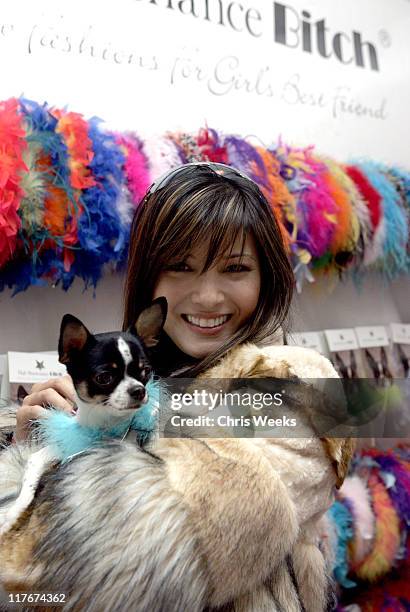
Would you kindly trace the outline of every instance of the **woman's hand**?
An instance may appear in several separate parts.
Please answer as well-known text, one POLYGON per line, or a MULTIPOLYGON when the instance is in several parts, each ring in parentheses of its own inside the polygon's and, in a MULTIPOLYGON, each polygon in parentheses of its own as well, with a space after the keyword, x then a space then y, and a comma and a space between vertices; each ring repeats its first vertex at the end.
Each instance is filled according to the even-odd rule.
POLYGON ((69 374, 58 378, 53 378, 41 383, 33 384, 30 394, 25 397, 22 404, 18 409, 16 414, 17 424, 15 434, 15 441, 20 442, 26 440, 29 434, 31 422, 39 418, 47 417, 48 411, 44 406, 51 405, 70 414, 75 414, 75 394, 73 382, 69 374))

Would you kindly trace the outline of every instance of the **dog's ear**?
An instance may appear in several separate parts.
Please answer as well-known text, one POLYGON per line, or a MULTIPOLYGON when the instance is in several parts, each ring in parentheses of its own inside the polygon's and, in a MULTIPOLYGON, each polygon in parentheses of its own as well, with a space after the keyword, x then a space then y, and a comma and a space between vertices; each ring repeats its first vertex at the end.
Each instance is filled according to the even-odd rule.
POLYGON ((143 310, 138 317, 133 329, 129 330, 137 334, 142 340, 145 346, 150 348, 156 346, 159 340, 159 336, 165 322, 167 314, 167 301, 165 297, 159 297, 152 302, 150 306, 143 310))
POLYGON ((332 464, 336 477, 336 488, 340 488, 348 472, 351 459, 352 459, 356 444, 354 439, 350 438, 320 438, 323 444, 326 452, 332 464))
POLYGON ((59 361, 64 364, 68 364, 71 359, 71 355, 73 351, 81 351, 89 339, 92 338, 92 335, 80 320, 70 314, 67 314, 63 317, 60 329, 60 334, 58 346, 59 361))
POLYGON ((24 387, 23 385, 19 385, 17 391, 17 400, 20 405, 21 405, 23 401, 28 394, 28 393, 24 387))

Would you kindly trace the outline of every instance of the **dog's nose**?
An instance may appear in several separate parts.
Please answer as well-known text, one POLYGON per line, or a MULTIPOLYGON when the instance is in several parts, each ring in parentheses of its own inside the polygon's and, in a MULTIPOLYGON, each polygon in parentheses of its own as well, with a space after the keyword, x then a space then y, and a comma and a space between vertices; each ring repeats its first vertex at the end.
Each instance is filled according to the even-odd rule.
POLYGON ((144 399, 146 391, 144 386, 137 386, 129 391, 129 393, 132 398, 133 399, 137 401, 141 401, 144 399))

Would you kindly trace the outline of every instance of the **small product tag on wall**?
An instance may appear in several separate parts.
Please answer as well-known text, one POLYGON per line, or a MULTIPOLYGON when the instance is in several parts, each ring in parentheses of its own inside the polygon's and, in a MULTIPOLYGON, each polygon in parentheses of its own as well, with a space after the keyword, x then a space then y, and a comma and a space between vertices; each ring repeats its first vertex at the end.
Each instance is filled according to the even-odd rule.
POLYGON ((289 344, 313 349, 323 354, 326 352, 322 336, 320 332, 297 332, 299 333, 294 333, 289 336, 289 344))
POLYGON ((360 348, 369 348, 376 347, 389 346, 389 341, 388 337, 387 330, 384 326, 361 326, 355 328, 356 333, 358 340, 360 348))
POLYGON ((326 339, 329 346, 330 351, 334 352, 359 348, 357 339, 354 328, 343 328, 341 329, 337 329, 325 330, 326 339))
POLYGON ((410 324, 392 323, 391 325, 392 339, 393 343, 402 344, 410 344, 410 324))

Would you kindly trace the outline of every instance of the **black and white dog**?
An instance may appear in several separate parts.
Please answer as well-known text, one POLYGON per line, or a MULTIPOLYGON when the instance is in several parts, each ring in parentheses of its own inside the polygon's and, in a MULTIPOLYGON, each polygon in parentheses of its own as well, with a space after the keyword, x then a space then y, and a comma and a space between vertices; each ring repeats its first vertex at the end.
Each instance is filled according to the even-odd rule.
MULTIPOLYGON (((165 297, 155 299, 139 316, 134 326, 126 332, 91 334, 81 321, 68 313, 62 319, 58 346, 59 361, 65 364, 74 384, 76 397, 77 411, 74 417, 58 414, 58 418, 71 427, 61 430, 66 439, 62 440, 63 450, 61 455, 58 448, 58 436, 52 439, 56 444, 47 444, 32 454, 27 463, 19 496, 3 516, 0 526, 0 534, 7 532, 33 500, 39 481, 47 466, 61 459, 71 442, 78 449, 78 438, 82 438, 80 451, 108 439, 119 437, 130 429, 133 417, 149 400, 147 387, 152 380, 152 371, 149 360, 149 352, 157 343, 166 318, 167 304, 165 297), (71 441, 70 436, 77 439, 71 441)), ((151 411, 159 408, 150 406, 151 411)))

